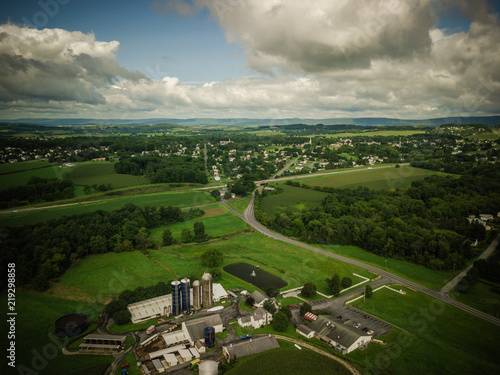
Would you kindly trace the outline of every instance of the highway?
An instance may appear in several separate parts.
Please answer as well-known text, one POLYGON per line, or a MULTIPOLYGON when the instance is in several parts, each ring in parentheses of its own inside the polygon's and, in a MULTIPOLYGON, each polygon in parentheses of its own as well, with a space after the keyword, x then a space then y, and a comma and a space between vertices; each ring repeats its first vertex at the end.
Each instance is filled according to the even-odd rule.
MULTIPOLYGON (((447 293, 442 290, 438 291, 432 290, 376 267, 348 258, 335 254, 326 251, 292 239, 272 231, 265 227, 256 220, 254 214, 254 207, 255 193, 253 193, 249 204, 245 210, 243 215, 237 212, 228 205, 224 203, 232 212, 246 222, 255 229, 266 236, 276 240, 285 242, 338 260, 358 266, 381 275, 384 280, 389 283, 395 283, 403 285, 426 294, 445 303, 456 307, 475 316, 494 324, 500 327, 500 320, 483 312, 470 307, 454 300, 449 297, 447 293)), ((491 248, 496 245, 500 237, 500 233, 490 246, 487 251, 491 248)))

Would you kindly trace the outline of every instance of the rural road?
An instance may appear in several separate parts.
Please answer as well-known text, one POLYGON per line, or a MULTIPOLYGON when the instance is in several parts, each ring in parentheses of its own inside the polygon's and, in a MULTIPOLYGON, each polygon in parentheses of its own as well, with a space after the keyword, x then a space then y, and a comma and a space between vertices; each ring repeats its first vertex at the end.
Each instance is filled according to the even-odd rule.
MULTIPOLYGON (((358 266, 381 275, 387 282, 400 284, 421 292, 426 294, 448 304, 456 307, 500 327, 500 320, 481 311, 472 308, 450 298, 444 290, 436 291, 432 290, 393 274, 373 266, 348 258, 335 254, 326 251, 292 239, 272 231, 265 227, 256 220, 254 214, 254 206, 255 194, 254 192, 243 216, 237 212, 228 205, 226 205, 232 212, 246 222, 255 229, 265 235, 273 239, 285 242, 338 260, 358 266)), ((500 238, 499 234, 485 253, 492 250, 500 238)))

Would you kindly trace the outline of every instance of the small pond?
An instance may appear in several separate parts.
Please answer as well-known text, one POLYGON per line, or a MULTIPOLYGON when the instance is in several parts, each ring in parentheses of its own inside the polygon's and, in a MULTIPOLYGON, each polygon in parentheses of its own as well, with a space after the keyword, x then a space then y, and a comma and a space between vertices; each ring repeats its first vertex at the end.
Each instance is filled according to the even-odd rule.
POLYGON ((288 285, 286 281, 255 266, 247 263, 234 263, 223 267, 224 271, 245 281, 265 291, 272 286, 273 286, 279 289, 284 287, 288 285))

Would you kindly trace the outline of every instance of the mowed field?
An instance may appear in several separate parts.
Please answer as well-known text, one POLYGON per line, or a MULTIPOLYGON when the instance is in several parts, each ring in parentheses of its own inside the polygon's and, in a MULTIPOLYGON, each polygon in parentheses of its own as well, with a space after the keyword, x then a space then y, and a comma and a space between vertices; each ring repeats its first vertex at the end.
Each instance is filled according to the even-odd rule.
POLYGON ((29 161, 31 162, 16 163, 12 164, 8 163, 0 165, 0 190, 6 189, 18 186, 26 185, 31 177, 50 178, 62 178, 62 177, 67 167, 60 167, 52 163, 36 161, 29 161))
MULTIPOLYGON (((5 374, 40 374, 65 375, 102 374, 106 368, 113 360, 112 356, 77 355, 68 356, 61 353, 61 349, 66 340, 55 338, 54 322, 60 317, 70 313, 81 312, 88 314, 90 320, 97 320, 98 312, 103 309, 103 305, 76 302, 33 293, 22 292, 18 290, 16 296, 16 337, 16 362, 19 372, 7 366, 7 359, 3 357, 0 373, 5 374), (21 365, 25 367, 23 371, 21 365)), ((4 323, 0 328, 0 333, 7 344, 7 334, 8 324, 4 323)), ((0 298, 0 302, 3 306, 7 306, 7 298, 4 293, 0 298)))
POLYGON ((340 173, 326 176, 300 180, 301 183, 311 186, 322 186, 338 188, 343 188, 366 187, 372 189, 387 189, 404 188, 410 186, 411 182, 420 180, 432 175, 447 175, 447 174, 419 168, 415 168, 407 166, 403 166, 399 168, 375 168, 368 170, 360 170, 340 173))
POLYGON ((328 138, 350 137, 361 136, 366 136, 370 137, 375 136, 399 136, 403 137, 418 134, 424 134, 427 132, 424 130, 420 130, 417 129, 413 130, 380 130, 376 131, 356 132, 350 132, 331 134, 324 135, 328 138))
POLYGON ((129 203, 142 207, 149 206, 154 207, 163 206, 188 207, 207 204, 214 203, 214 198, 206 191, 180 191, 178 192, 166 192, 114 198, 109 198, 98 201, 88 202, 71 205, 55 207, 46 207, 31 211, 23 211, 19 208, 19 212, 0 215, 0 227, 13 226, 19 226, 39 223, 64 216, 83 213, 93 212, 97 210, 103 210, 107 211, 120 208, 129 203))
POLYGON ((289 209, 293 211, 298 211, 302 209, 313 208, 321 204, 322 200, 329 194, 321 192, 307 189, 305 189, 283 184, 278 185, 284 190, 280 193, 275 195, 270 195, 264 198, 263 199, 261 205, 262 210, 268 215, 272 216, 276 212, 282 210, 289 209))
POLYGON ((387 366, 388 373, 403 374, 500 374, 500 363, 498 355, 500 348, 498 341, 500 328, 447 304, 424 294, 397 285, 395 289, 404 289, 407 295, 402 295, 386 289, 375 292, 371 299, 360 299, 352 304, 369 314, 382 319, 407 332, 395 329, 393 335, 389 334, 388 345, 385 347, 371 343, 366 351, 354 351, 350 356, 365 364, 365 373, 378 373, 373 371, 387 366))
POLYGON ((64 178, 70 180, 76 185, 90 185, 111 184, 113 189, 148 184, 150 183, 148 179, 144 177, 125 174, 119 174, 115 172, 114 163, 102 161, 100 162, 86 162, 67 169, 65 170, 64 178))

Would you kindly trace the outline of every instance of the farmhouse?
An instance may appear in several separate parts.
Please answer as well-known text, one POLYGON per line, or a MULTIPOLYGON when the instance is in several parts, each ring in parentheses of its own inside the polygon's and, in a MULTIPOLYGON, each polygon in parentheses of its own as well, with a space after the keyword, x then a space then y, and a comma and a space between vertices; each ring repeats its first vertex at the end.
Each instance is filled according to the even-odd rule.
POLYGON ((254 291, 251 295, 252 299, 253 297, 255 301, 254 306, 257 307, 262 307, 264 303, 268 298, 265 294, 259 291, 254 291))
POLYGON ((252 327, 256 329, 268 324, 272 321, 272 315, 268 311, 263 308, 259 307, 254 311, 252 315, 243 316, 238 318, 238 324, 242 327, 252 327))
POLYGON ((371 341, 372 337, 361 331, 353 327, 344 324, 340 324, 328 317, 324 316, 319 316, 317 320, 309 325, 310 329, 315 332, 314 336, 319 339, 329 344, 338 351, 344 354, 348 354, 354 350, 367 344, 371 341))
POLYGON ((269 350, 274 349, 280 347, 274 335, 269 335, 267 336, 260 337, 253 339, 243 341, 223 347, 223 355, 228 359, 232 359, 235 357, 240 358, 252 355, 263 352, 269 350))

